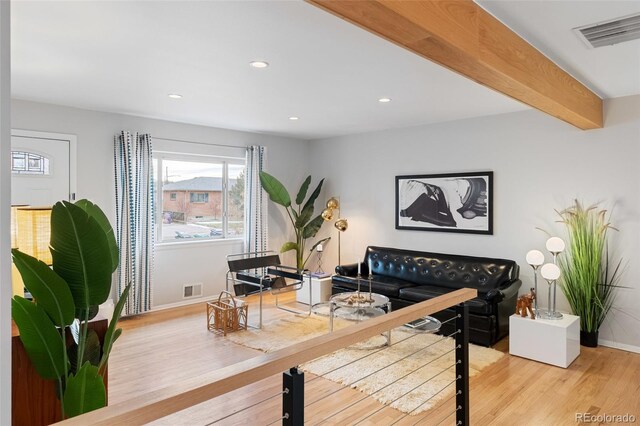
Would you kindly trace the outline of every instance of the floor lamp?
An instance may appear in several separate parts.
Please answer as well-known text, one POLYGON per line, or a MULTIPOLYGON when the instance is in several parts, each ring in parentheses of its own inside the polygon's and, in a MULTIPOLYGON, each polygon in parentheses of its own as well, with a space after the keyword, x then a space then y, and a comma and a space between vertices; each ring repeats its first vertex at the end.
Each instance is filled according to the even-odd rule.
POLYGON ((334 226, 338 231, 338 265, 342 264, 341 263, 341 233, 348 229, 348 221, 344 218, 340 218, 340 205, 339 201, 336 197, 332 197, 326 202, 326 207, 321 214, 322 218, 326 221, 330 221, 337 216, 338 218, 334 224, 334 226), (338 211, 336 215, 334 215, 334 211, 338 211))

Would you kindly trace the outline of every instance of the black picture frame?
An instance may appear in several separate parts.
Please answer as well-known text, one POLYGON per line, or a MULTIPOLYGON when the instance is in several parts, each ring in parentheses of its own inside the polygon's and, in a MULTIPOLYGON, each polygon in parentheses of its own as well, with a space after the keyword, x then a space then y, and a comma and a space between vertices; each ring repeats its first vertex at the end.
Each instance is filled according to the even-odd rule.
POLYGON ((399 230, 407 230, 447 232, 493 235, 493 171, 488 171, 478 172, 414 175, 396 176, 395 181, 396 198, 395 203, 395 228, 399 230))

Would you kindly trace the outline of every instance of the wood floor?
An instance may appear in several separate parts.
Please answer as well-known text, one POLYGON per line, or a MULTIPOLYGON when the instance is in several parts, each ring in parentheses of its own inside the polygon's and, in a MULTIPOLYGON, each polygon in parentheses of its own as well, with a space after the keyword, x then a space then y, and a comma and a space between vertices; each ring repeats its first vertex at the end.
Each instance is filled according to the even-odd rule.
MULTIPOLYGON (((640 424, 640 355, 601 347, 596 349, 582 348, 580 357, 566 370, 508 355, 471 379, 470 405, 472 425, 576 425, 576 412, 603 415, 632 414, 640 424)), ((204 303, 162 311, 122 320, 120 324, 124 330, 111 355, 109 369, 109 403, 114 404, 130 398, 261 354, 257 351, 236 345, 206 329, 204 303)), ((418 416, 409 416, 379 403, 356 390, 319 378, 308 383, 305 389, 306 404, 324 398, 305 409, 305 419, 307 424, 342 425, 355 424, 374 411, 380 411, 358 424, 365 425, 451 425, 456 423, 450 414, 454 408, 453 400, 444 401, 436 407, 418 416)), ((160 425, 206 425, 227 416, 215 425, 258 425, 279 424, 281 413, 281 398, 274 398, 234 415, 238 410, 261 401, 281 391, 282 376, 278 375, 154 422, 160 425)), ((292 314, 276 310, 268 302, 265 308, 265 320, 292 314)), ((506 338, 495 347, 499 350, 509 352, 506 338)), ((257 312, 250 309, 250 322, 257 312)), ((307 382, 314 377, 307 374, 307 382)))

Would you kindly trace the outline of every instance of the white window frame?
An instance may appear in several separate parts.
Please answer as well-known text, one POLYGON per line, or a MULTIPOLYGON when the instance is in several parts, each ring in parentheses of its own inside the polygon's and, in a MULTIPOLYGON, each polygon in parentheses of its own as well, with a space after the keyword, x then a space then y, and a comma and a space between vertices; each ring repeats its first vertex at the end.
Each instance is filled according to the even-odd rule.
MULTIPOLYGON (((154 177, 157 184, 155 189, 156 209, 155 207, 156 229, 156 235, 155 244, 160 246, 164 245, 183 244, 195 244, 214 243, 222 241, 243 240, 243 235, 229 235, 228 216, 228 198, 229 187, 228 183, 229 177, 228 168, 230 164, 246 166, 246 159, 242 158, 197 154, 187 154, 163 151, 154 151, 153 156, 153 160, 157 160, 157 167, 158 175, 154 177), (222 237, 214 238, 175 240, 163 241, 162 227, 163 223, 162 213, 164 192, 163 190, 164 170, 162 162, 166 160, 203 163, 222 164, 222 237)), ((186 194, 191 194, 188 190, 186 194)), ((190 195, 186 195, 190 200, 190 195)))

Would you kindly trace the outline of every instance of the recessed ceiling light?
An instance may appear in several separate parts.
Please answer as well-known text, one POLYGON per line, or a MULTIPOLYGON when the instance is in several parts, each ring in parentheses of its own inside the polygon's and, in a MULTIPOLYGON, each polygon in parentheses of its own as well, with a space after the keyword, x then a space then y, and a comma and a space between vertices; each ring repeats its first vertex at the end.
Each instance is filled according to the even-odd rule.
POLYGON ((290 115, 289 120, 294 121, 299 120, 299 117, 295 116, 291 116, 290 115))
POLYGON ((263 61, 252 61, 251 63, 250 61, 250 66, 256 68, 265 68, 269 66, 269 65, 267 62, 263 61))
POLYGON ((382 103, 386 103, 391 102, 391 98, 383 97, 384 98, 380 98, 379 97, 378 102, 382 103))
POLYGON ((181 99, 183 96, 179 94, 168 94, 168 97, 172 99, 181 99))

